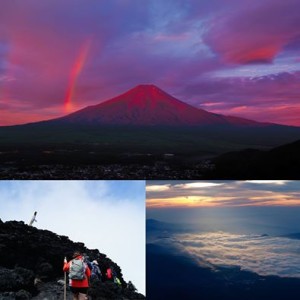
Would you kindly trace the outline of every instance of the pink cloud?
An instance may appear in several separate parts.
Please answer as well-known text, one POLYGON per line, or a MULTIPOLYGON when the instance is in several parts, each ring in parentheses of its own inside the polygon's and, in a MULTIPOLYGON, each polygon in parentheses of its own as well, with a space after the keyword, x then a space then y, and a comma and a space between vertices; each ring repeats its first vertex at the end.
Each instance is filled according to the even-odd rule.
POLYGON ((231 11, 224 10, 222 14, 218 14, 213 21, 212 25, 205 36, 205 39, 213 51, 220 55, 224 62, 241 64, 254 63, 270 63, 280 53, 287 47, 300 39, 300 20, 299 16, 300 2, 296 0, 288 0, 284 1, 278 0, 272 0, 260 1, 259 0, 242 2, 236 7, 231 7, 231 11))
MULTIPOLYGON (((108 1, 96 0, 89 3, 85 0, 25 0, 16 5, 16 1, 7 1, 1 4, 0 18, 3 25, 0 29, 0 125, 47 119, 64 113, 64 106, 67 89, 73 104, 72 110, 99 103, 142 83, 153 83, 180 99, 197 106, 227 114, 231 113, 244 115, 243 107, 249 108, 249 118, 264 117, 253 110, 253 117, 250 113, 252 108, 282 107, 283 119, 276 111, 272 114, 278 121, 287 123, 298 122, 295 118, 289 117, 284 106, 297 108, 299 96, 299 75, 282 74, 274 79, 264 78, 257 80, 230 78, 230 73, 239 64, 266 62, 276 64, 275 57, 289 58, 283 62, 294 65, 300 45, 300 24, 299 13, 300 5, 298 0, 252 0, 204 1, 190 0, 166 1, 114 0, 108 1), (91 45, 77 76, 70 75, 74 69, 83 45, 91 37, 91 45), (229 78, 214 78, 212 72, 225 71, 229 78)), ((257 68, 265 67, 257 63, 257 68)))
POLYGON ((299 88, 300 80, 300 71, 292 74, 288 73, 277 74, 277 76, 265 76, 252 79, 250 78, 218 78, 206 80, 186 88, 183 92, 187 95, 188 102, 195 106, 200 107, 209 111, 222 114, 243 117, 263 122, 270 122, 288 125, 300 125, 299 113, 300 107, 299 101, 300 97, 300 92, 299 88))
MULTIPOLYGON (((250 118, 258 121, 274 123, 292 126, 300 126, 300 121, 299 117, 300 113, 300 105, 277 105, 275 102, 274 106, 267 106, 263 108, 260 106, 240 106, 227 109, 226 112, 227 115, 237 116, 246 118, 250 118)), ((224 114, 224 109, 219 110, 217 109, 212 109, 211 111, 216 113, 220 113, 224 114)))

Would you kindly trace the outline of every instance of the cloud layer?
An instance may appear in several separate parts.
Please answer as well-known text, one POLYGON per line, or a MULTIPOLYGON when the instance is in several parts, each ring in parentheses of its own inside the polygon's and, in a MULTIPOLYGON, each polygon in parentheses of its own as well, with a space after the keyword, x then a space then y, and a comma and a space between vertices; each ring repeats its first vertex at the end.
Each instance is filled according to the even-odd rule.
POLYGON ((298 181, 269 180, 265 181, 260 181, 147 181, 146 192, 146 202, 147 208, 189 207, 229 207, 266 206, 300 206, 300 186, 298 181))
POLYGON ((175 236, 177 242, 181 247, 185 251, 195 258, 216 266, 240 266, 241 269, 251 271, 261 275, 275 275, 283 277, 291 277, 300 278, 300 258, 299 254, 300 244, 300 240, 291 239, 280 237, 275 237, 251 235, 241 235, 222 232, 209 232, 211 233, 191 234, 183 234, 175 236))

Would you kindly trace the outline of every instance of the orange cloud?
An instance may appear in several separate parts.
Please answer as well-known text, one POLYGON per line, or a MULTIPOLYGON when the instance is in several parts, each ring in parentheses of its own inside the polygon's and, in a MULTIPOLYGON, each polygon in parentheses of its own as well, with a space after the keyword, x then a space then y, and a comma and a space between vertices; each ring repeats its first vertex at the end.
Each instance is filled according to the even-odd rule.
POLYGON ((146 203, 146 207, 149 208, 153 208, 176 207, 203 207, 224 206, 219 203, 223 200, 225 204, 227 202, 225 201, 230 201, 235 199, 235 197, 222 197, 216 198, 218 197, 202 196, 178 196, 180 197, 167 198, 163 198, 147 199, 146 203))

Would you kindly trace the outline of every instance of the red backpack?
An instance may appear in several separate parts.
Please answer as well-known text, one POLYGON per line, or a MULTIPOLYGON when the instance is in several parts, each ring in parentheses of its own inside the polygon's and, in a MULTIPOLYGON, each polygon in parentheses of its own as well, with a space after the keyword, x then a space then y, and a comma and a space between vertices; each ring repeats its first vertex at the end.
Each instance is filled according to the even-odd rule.
POLYGON ((111 268, 108 268, 106 274, 108 279, 112 279, 112 272, 111 268))

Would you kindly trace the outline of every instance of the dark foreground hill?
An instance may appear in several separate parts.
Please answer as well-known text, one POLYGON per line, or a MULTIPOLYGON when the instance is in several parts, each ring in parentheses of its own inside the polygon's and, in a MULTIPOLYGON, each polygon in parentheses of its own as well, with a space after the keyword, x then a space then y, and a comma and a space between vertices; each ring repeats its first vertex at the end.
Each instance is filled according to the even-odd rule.
MULTIPOLYGON (((62 271, 63 261, 64 256, 70 259, 74 250, 79 250, 88 255, 91 260, 97 259, 103 275, 106 271, 109 266, 113 267, 122 283, 122 288, 112 282, 106 281, 92 281, 89 291, 89 299, 95 299, 104 300, 113 299, 118 300, 145 299, 144 296, 127 288, 127 285, 123 278, 121 268, 102 253, 95 249, 92 250, 85 247, 84 243, 74 243, 65 236, 60 236, 52 232, 45 230, 41 230, 24 224, 23 222, 11 221, 3 223, 0 219, 0 299, 7 300, 17 299, 56 300, 63 299, 63 283, 64 275, 62 271)), ((68 291, 67 299, 72 299, 71 293, 68 291)))
POLYGON ((226 153, 214 159, 214 169, 209 172, 208 177, 218 179, 295 179, 300 179, 300 139, 298 141, 277 147, 268 151, 263 151, 255 149, 249 149, 241 151, 226 153))
POLYGON ((271 149, 300 139, 300 128, 263 127, 259 128, 231 128, 227 127, 201 128, 188 128, 152 127, 144 128, 122 127, 98 127, 65 125, 61 126, 47 127, 31 125, 21 127, 0 128, 0 178, 7 179, 200 179, 215 178, 248 179, 252 178, 265 179, 277 174, 280 178, 282 174, 288 179, 299 178, 299 156, 287 150, 283 155, 275 155, 276 150, 271 149), (284 167, 277 166, 284 162, 284 167), (217 157, 225 153, 230 154, 217 157), (250 151, 242 149, 255 149, 250 151), (298 164, 293 162, 298 159, 298 164), (269 171, 269 175, 264 174, 269 171))

